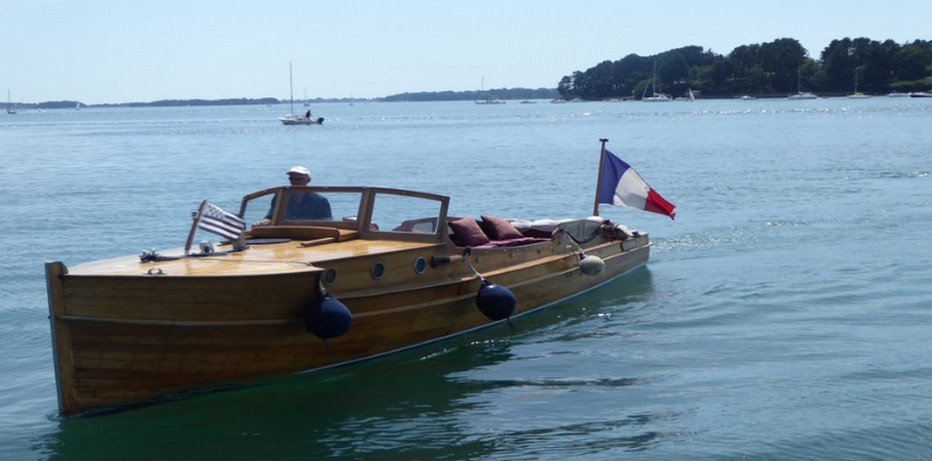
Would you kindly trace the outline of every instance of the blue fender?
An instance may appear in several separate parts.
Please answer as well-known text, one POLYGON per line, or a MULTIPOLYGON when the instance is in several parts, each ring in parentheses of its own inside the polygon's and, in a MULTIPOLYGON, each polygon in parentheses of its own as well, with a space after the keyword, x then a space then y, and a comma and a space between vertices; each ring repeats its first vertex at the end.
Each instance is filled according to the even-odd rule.
POLYGON ((514 294, 506 287, 489 282, 483 279, 482 284, 477 295, 476 302, 479 309, 485 316, 494 321, 506 319, 510 317, 514 312, 517 300, 514 294))
POLYGON ((306 325, 307 331, 324 340, 341 336, 349 331, 352 323, 352 315, 348 308, 341 302, 328 294, 323 294, 320 298, 318 302, 308 307, 306 314, 306 325))

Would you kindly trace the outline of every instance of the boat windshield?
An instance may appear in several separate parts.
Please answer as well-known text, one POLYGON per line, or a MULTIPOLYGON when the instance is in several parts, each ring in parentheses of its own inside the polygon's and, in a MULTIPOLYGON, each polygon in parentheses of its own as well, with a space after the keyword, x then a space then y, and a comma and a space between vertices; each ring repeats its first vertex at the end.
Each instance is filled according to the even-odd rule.
POLYGON ((401 233, 406 234, 430 234, 439 235, 438 223, 445 222, 448 199, 442 196, 394 189, 339 187, 283 187, 262 191, 245 197, 240 214, 249 224, 270 218, 272 226, 300 226, 333 227, 345 229, 355 229, 367 234, 401 233))
POLYGON ((349 224, 335 227, 353 228, 362 202, 363 190, 323 190, 311 188, 278 188, 248 197, 244 202, 241 214, 246 221, 250 223, 270 219, 277 225, 305 225, 330 226, 335 222, 345 222, 349 224), (283 207, 275 207, 281 196, 283 207))

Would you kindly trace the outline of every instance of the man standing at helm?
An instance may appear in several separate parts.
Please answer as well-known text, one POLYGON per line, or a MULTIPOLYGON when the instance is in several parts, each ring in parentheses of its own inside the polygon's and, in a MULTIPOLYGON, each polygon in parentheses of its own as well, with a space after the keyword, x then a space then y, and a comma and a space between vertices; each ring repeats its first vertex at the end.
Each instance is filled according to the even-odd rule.
MULTIPOLYGON (((286 211, 285 219, 292 220, 333 220, 329 201, 319 193, 309 192, 291 192, 286 211)), ((287 171, 288 179, 291 187, 307 187, 311 180, 310 171, 302 166, 296 166, 287 171)), ((272 198, 271 208, 263 220, 253 223, 253 226, 265 226, 270 224, 277 197, 272 198)))

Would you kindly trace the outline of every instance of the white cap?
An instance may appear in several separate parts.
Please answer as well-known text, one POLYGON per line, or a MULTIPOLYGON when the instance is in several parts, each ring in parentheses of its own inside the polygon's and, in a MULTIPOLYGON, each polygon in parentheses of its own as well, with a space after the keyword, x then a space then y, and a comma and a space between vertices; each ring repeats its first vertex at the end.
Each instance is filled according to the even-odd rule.
POLYGON ((310 173, 308 169, 302 166, 294 166, 286 173, 291 174, 299 174, 304 175, 310 177, 310 173))

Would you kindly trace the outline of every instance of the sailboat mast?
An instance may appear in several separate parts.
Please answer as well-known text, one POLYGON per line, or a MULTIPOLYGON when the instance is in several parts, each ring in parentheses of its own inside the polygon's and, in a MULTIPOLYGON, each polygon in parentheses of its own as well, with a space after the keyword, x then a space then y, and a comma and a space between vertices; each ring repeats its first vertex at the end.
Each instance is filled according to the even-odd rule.
POLYGON ((291 113, 293 117, 294 115, 293 100, 293 88, 292 67, 292 63, 293 62, 289 61, 289 79, 290 95, 290 99, 291 113))
POLYGON ((654 61, 653 66, 651 84, 651 88, 652 96, 657 96, 655 87, 656 79, 656 61, 654 61))
POLYGON ((652 71, 650 77, 650 81, 649 85, 645 85, 642 94, 642 100, 646 99, 648 90, 651 92, 651 97, 657 96, 655 87, 656 75, 656 59, 653 63, 652 71))
POLYGON ((798 86, 797 93, 800 94, 801 94, 801 64, 798 64, 797 75, 798 73, 798 86))

